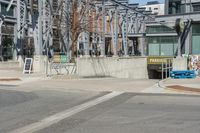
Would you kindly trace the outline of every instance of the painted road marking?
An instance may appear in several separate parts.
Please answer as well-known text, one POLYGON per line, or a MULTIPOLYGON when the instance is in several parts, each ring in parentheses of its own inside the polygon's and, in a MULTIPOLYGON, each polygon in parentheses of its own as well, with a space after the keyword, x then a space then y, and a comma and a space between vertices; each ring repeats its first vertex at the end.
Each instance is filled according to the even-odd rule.
POLYGON ((50 126, 54 124, 59 122, 60 121, 78 113, 94 106, 101 103, 109 100, 113 98, 122 94, 124 93, 122 92, 112 92, 108 94, 93 100, 71 108, 59 113, 53 115, 43 119, 39 121, 26 126, 21 128, 19 128, 15 130, 10 132, 11 133, 32 133, 40 130, 50 126))

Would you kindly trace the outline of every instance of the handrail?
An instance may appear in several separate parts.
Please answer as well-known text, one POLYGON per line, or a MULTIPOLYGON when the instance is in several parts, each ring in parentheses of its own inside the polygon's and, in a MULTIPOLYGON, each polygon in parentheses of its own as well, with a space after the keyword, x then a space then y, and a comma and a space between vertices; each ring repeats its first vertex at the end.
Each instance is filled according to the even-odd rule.
POLYGON ((168 76, 168 74, 170 78, 170 73, 173 67, 172 64, 172 60, 173 59, 169 58, 164 59, 167 61, 163 62, 162 63, 162 81, 164 78, 164 71, 165 73, 165 77, 167 80, 168 76))

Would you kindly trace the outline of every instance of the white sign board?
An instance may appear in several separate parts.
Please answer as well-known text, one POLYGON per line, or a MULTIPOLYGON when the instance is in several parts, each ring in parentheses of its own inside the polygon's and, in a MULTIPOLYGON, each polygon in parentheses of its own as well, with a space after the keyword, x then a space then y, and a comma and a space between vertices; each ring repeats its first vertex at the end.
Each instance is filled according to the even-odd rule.
POLYGON ((23 71, 24 75, 26 73, 30 74, 31 72, 33 61, 33 59, 31 58, 27 58, 26 57, 23 71))

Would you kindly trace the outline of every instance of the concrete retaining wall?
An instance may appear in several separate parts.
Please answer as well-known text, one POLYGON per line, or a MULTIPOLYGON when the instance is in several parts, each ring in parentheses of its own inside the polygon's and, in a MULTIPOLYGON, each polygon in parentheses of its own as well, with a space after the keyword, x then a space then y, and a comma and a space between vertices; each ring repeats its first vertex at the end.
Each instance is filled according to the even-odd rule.
POLYGON ((33 72, 36 73, 45 73, 47 61, 47 57, 43 55, 35 55, 33 59, 33 67, 32 65, 33 69, 33 72))
POLYGON ((108 57, 104 58, 98 57, 100 58, 81 58, 77 59, 77 72, 79 76, 84 77, 111 77, 122 78, 141 79, 148 79, 147 64, 147 58, 141 57, 128 58, 108 57))

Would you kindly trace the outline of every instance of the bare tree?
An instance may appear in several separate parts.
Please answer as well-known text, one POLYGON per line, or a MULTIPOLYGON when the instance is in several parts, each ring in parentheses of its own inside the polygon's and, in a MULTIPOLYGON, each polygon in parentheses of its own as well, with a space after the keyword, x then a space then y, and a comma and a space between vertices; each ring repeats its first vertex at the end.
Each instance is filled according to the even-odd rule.
POLYGON ((59 3, 63 5, 61 6, 59 6, 60 13, 57 21, 57 28, 60 39, 60 43, 61 42, 63 47, 63 51, 65 51, 69 52, 70 49, 72 52, 72 56, 76 56, 73 54, 76 52, 77 48, 77 43, 79 35, 83 32, 87 32, 89 33, 91 32, 89 28, 90 20, 89 16, 90 12, 93 7, 91 3, 91 0, 61 0, 64 1, 59 3))

